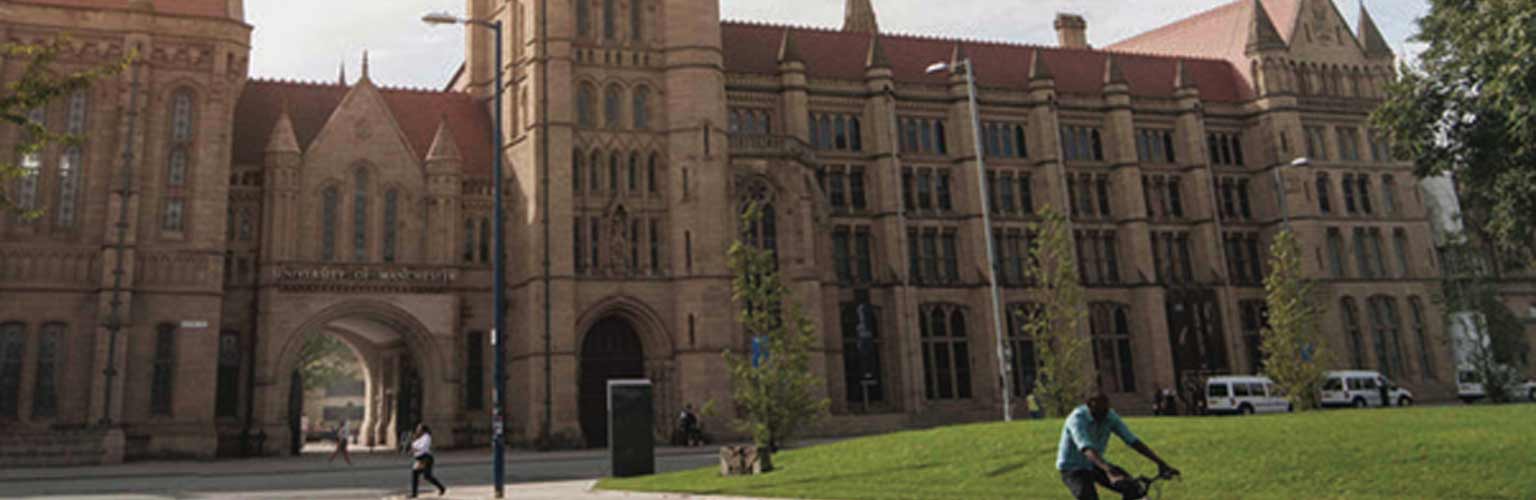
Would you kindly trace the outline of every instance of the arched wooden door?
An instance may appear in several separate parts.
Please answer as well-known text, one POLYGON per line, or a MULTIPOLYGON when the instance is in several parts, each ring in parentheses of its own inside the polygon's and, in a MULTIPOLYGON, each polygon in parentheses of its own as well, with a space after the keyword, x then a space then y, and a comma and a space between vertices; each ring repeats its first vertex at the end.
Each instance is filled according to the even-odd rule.
POLYGON ((617 317, 608 317, 595 324, 588 332, 582 345, 580 364, 578 409, 582 431, 588 447, 602 447, 607 445, 607 419, 606 386, 608 380, 644 378, 645 374, 643 347, 638 336, 629 322, 617 317))

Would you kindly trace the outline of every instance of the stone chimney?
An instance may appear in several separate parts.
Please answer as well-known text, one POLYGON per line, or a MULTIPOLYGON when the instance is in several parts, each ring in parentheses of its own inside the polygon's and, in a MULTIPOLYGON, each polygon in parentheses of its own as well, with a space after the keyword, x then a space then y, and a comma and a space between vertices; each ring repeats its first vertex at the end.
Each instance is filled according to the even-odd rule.
POLYGON ((1066 48, 1089 49, 1086 39, 1086 21, 1081 15, 1058 13, 1054 26, 1057 32, 1060 47, 1066 48))

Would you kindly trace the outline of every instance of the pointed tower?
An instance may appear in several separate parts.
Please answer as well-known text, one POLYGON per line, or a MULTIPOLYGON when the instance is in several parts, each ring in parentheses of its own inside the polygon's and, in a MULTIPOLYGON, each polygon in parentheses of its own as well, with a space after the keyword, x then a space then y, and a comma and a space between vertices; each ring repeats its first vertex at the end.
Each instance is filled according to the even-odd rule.
POLYGON ((845 7, 845 20, 842 30, 846 32, 878 33, 879 29, 875 12, 872 7, 871 0, 846 0, 845 7))
POLYGON ((460 198, 462 193, 462 156, 445 117, 441 117, 436 133, 425 159, 428 199, 428 233, 427 260, 437 264, 450 265, 456 263, 455 242, 459 241, 459 224, 461 208, 460 198))
MULTIPOLYGON (((282 101, 280 114, 269 136, 264 152, 265 185, 263 211, 265 228, 286 228, 297 227, 300 198, 300 170, 302 163, 302 152, 288 111, 289 107, 286 98, 282 101)), ((271 260, 287 260, 297 257, 297 240, 292 238, 262 238, 263 258, 271 260)))
POLYGON ((367 50, 364 50, 362 54, 362 61, 360 70, 361 74, 360 78, 358 82, 361 86, 364 82, 371 84, 369 55, 367 50))
POLYGON ((880 36, 876 33, 872 38, 869 51, 866 60, 866 68, 891 68, 891 63, 887 54, 880 36))
POLYGON ((1246 53, 1251 55, 1257 53, 1277 49, 1281 50, 1286 49, 1287 45, 1276 28, 1260 0, 1249 0, 1251 12, 1248 30, 1248 37, 1246 45, 1246 53))
POLYGON ((1384 38, 1368 11, 1362 2, 1360 9, 1359 24, 1357 31, 1364 53, 1369 59, 1393 59, 1394 53, 1384 38))
POLYGON ((347 86, 347 81, 345 69, 345 61, 344 59, 339 63, 338 84, 342 86, 347 86))

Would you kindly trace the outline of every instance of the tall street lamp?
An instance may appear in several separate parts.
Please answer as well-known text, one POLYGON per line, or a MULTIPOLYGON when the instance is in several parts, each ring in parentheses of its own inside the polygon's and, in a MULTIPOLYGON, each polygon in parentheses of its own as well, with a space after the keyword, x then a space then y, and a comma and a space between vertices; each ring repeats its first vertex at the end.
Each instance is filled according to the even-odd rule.
POLYGON ((995 256, 995 244, 991 225, 989 191, 983 149, 974 75, 974 67, 970 58, 952 62, 936 62, 927 67, 926 72, 930 74, 949 72, 958 73, 963 66, 966 78, 977 170, 977 184, 981 203, 988 264, 993 325, 999 369, 1002 380, 1002 407, 1005 421, 1011 421, 1011 395, 1012 387, 1010 357, 1004 349, 1003 320, 998 276, 999 266, 995 256))
MULTIPOLYGON (((1273 170, 1273 173, 1277 189, 1277 202, 1281 211, 1286 231, 1291 230, 1290 218, 1288 208, 1286 187, 1280 171, 1286 166, 1295 167, 1305 167, 1310 165, 1310 159, 1306 157, 1300 157, 1293 160, 1288 164, 1277 164, 1273 170)), ((1325 193, 1320 193, 1320 196, 1325 195, 1325 193)))
POLYGON ((460 24, 488 28, 494 32, 495 60, 493 143, 493 182, 494 200, 493 231, 494 247, 493 262, 494 329, 492 337, 494 357, 494 377, 492 418, 493 440, 493 478, 495 498, 504 498, 504 443, 503 400, 505 392, 505 346, 506 324, 504 226, 502 161, 504 142, 502 128, 503 106, 503 69, 502 24, 500 20, 484 20, 463 18, 446 13, 430 13, 422 17, 423 22, 433 25, 460 24))

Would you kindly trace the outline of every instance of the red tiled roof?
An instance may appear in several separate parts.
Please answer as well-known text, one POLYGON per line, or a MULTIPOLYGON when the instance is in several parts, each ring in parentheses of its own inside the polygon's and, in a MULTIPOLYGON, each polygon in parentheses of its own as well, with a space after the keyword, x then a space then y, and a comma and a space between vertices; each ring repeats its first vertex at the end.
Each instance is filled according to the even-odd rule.
MULTIPOLYGON (((900 83, 945 84, 948 76, 926 74, 925 69, 932 62, 949 60, 958 44, 974 62, 981 86, 1027 88, 1029 63, 1037 54, 1042 56, 1054 75, 1058 93, 1098 94, 1102 91, 1108 51, 1043 47, 1003 43, 931 38, 894 34, 881 34, 881 42, 890 59, 894 79, 900 83)), ((786 30, 792 31, 809 77, 850 80, 864 79, 867 54, 872 38, 869 34, 726 21, 721 24, 726 72, 772 74, 777 72, 778 50, 786 30)), ((1144 97, 1169 97, 1173 94, 1178 57, 1126 53, 1116 55, 1127 77, 1132 95, 1144 97)), ((1184 58, 1184 62, 1205 100, 1233 102, 1250 98, 1250 92, 1230 63, 1220 60, 1184 58)))
MULTIPOLYGON (((233 158, 235 164, 259 165, 263 163, 265 146, 280 114, 286 105, 300 148, 308 148, 351 88, 337 84, 302 83, 251 80, 246 86, 237 104, 235 115, 233 158)), ((378 88, 419 161, 424 161, 440 122, 445 120, 463 157, 464 171, 468 176, 485 177, 490 176, 492 120, 486 107, 466 93, 378 88)))
MULTIPOLYGON (((156 13, 202 17, 229 18, 227 0, 152 0, 156 13)), ((128 10, 129 0, 10 0, 19 3, 97 9, 128 10)))
MULTIPOLYGON (((1246 80, 1251 79, 1246 51, 1253 11, 1254 0, 1237 0, 1107 46, 1108 50, 1120 50, 1144 53, 1185 55, 1221 59, 1231 62, 1246 80)), ((1302 0, 1259 0, 1272 23, 1283 40, 1290 42, 1302 0)))

